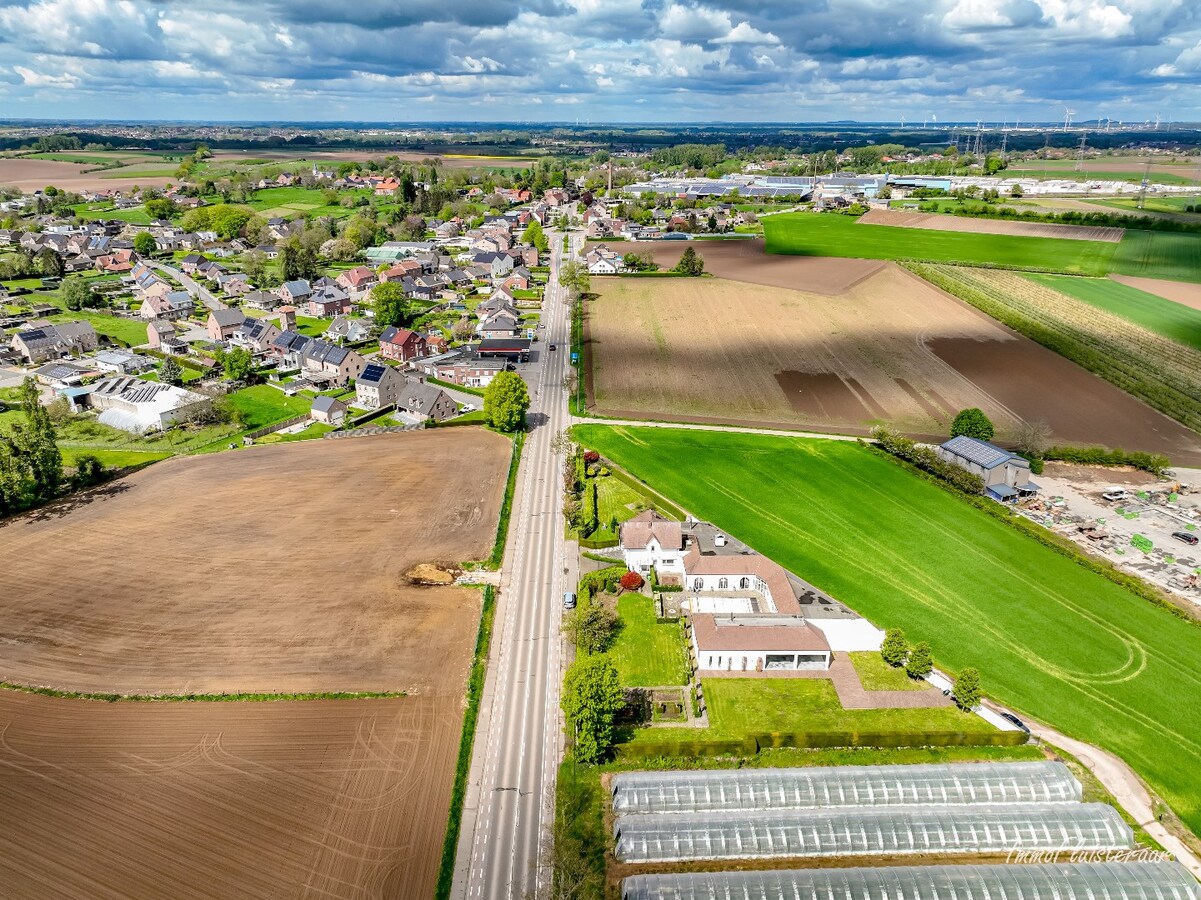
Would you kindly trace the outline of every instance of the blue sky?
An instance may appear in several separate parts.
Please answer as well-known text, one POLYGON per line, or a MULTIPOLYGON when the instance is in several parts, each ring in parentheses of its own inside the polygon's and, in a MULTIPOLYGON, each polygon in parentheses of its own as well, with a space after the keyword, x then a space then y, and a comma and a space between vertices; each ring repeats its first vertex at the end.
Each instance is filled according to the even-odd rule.
POLYGON ((250 3, 227 0, 0 0, 0 117, 227 120, 496 121, 706 121, 925 120, 1056 121, 1069 106, 1078 118, 1201 120, 1201 2, 1188 0, 683 0, 256 0, 250 3))

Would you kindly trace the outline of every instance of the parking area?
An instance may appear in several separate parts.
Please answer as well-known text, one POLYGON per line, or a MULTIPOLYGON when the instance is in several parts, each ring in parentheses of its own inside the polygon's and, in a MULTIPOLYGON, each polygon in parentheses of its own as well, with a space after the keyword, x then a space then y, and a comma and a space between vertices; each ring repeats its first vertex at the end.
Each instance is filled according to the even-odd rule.
POLYGON ((1176 469, 1171 478, 1161 479, 1137 470, 1106 469, 1050 463, 1037 479, 1043 489, 1040 495, 1017 505, 1017 511, 1171 593, 1201 605, 1201 470, 1176 469))

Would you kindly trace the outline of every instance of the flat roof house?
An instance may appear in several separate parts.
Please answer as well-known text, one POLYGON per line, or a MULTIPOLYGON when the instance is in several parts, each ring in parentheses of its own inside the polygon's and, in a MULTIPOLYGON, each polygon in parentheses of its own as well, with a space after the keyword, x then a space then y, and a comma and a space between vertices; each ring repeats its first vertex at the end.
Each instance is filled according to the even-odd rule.
POLYGON ((1039 486, 1030 480, 1030 464, 1025 458, 985 441, 965 436, 957 436, 947 441, 936 449, 937 455, 944 460, 954 464, 980 477, 984 482, 985 494, 1001 502, 1011 501, 1023 496, 1028 496, 1040 490, 1039 486))
POLYGON ((758 672, 786 670, 824 670, 830 667, 832 652, 823 632, 812 626, 801 616, 693 614, 689 619, 692 643, 699 670, 706 671, 758 672))

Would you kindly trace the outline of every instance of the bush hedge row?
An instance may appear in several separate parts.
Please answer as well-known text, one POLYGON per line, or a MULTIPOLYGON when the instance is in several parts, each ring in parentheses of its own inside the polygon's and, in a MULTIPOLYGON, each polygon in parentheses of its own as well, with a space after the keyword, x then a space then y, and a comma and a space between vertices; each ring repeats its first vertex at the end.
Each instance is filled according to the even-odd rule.
POLYGON ((967 494, 979 495, 983 492, 984 483, 981 478, 958 466, 941 459, 931 447, 919 444, 891 429, 882 426, 873 429, 872 436, 885 451, 946 482, 957 490, 967 494))
POLYGON ((908 732, 847 731, 780 733, 776 732, 751 734, 742 739, 698 739, 680 742, 642 742, 618 745, 615 751, 618 759, 638 758, 717 756, 752 756, 762 750, 784 748, 819 749, 861 747, 899 748, 960 746, 1016 746, 1027 742, 1028 736, 1022 731, 967 732, 953 731, 908 732))
POLYGON ((1164 455, 1138 451, 1130 452, 1119 449, 1111 450, 1101 447, 1053 447, 1042 454, 1042 459, 1090 465, 1111 466, 1129 466, 1158 475, 1163 475, 1170 466, 1170 460, 1164 455))

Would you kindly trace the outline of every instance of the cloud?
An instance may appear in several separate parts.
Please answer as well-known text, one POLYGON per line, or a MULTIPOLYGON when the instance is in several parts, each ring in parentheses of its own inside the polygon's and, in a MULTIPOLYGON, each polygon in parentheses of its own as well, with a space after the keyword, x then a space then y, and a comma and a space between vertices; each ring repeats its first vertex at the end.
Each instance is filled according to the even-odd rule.
POLYGON ((81 80, 77 77, 69 74, 55 75, 39 72, 20 66, 14 66, 13 71, 21 77, 23 84, 37 88, 63 88, 70 89, 76 87, 81 80))

